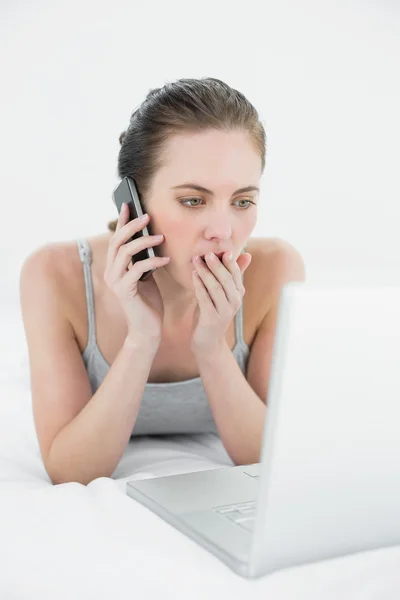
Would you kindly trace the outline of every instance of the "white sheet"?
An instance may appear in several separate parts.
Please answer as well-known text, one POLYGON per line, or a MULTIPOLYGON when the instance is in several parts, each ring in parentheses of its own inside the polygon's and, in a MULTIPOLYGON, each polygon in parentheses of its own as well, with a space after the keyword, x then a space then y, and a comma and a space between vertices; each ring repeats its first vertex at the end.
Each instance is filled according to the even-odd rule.
POLYGON ((85 486, 75 483, 52 486, 41 462, 31 411, 28 363, 22 323, 17 312, 0 317, 1 336, 0 369, 0 598, 5 600, 121 599, 131 598, 195 599, 240 598, 284 600, 315 599, 322 600, 398 600, 400 596, 400 546, 362 553, 284 570, 257 580, 243 580, 208 552, 125 494, 125 484, 128 479, 157 476, 218 467, 232 463, 218 438, 212 435, 176 436, 170 439, 139 439, 130 442, 112 479, 100 478, 85 486))

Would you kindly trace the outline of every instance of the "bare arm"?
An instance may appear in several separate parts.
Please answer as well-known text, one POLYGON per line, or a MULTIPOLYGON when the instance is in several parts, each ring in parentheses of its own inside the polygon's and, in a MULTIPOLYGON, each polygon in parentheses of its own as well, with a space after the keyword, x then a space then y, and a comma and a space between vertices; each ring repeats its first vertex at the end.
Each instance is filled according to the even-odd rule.
POLYGON ((86 484, 98 477, 111 477, 121 458, 131 435, 136 420, 142 397, 154 356, 154 350, 145 343, 136 343, 127 338, 103 381, 93 396, 76 417, 57 434, 50 448, 48 459, 48 472, 54 484, 75 481, 86 484))
POLYGON ((26 258, 20 273, 20 300, 29 356, 33 416, 42 457, 46 471, 54 484, 75 481, 85 485, 97 477, 112 475, 126 447, 136 420, 145 385, 157 348, 155 344, 147 339, 127 337, 115 360, 97 391, 93 394, 78 344, 63 301, 64 295, 57 264, 64 258, 57 247, 43 246, 26 258))
POLYGON ((278 251, 274 253, 272 266, 268 283, 273 291, 266 295, 265 313, 252 344, 247 367, 246 379, 227 344, 223 343, 219 351, 213 355, 197 356, 200 373, 223 444, 235 464, 252 464, 260 461, 272 360, 281 292, 283 285, 290 281, 305 281, 304 261, 298 251, 292 246, 286 243, 278 246, 278 251))

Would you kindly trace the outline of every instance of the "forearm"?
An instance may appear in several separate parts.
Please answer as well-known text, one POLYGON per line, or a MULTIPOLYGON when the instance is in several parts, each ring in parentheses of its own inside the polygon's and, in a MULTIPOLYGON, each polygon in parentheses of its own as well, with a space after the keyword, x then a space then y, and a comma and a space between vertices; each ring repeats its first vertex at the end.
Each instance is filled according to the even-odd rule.
POLYGON ((111 477, 121 458, 131 435, 136 420, 145 386, 154 357, 156 348, 146 343, 134 343, 127 338, 100 386, 90 400, 73 420, 58 433, 53 442, 48 457, 46 468, 54 484, 76 481, 84 485, 99 477, 111 477))
POLYGON ((217 427, 220 436, 226 450, 235 464, 250 464, 259 462, 262 442, 266 409, 265 405, 246 380, 228 345, 224 342, 219 351, 212 355, 202 356, 196 356, 200 374, 217 427))

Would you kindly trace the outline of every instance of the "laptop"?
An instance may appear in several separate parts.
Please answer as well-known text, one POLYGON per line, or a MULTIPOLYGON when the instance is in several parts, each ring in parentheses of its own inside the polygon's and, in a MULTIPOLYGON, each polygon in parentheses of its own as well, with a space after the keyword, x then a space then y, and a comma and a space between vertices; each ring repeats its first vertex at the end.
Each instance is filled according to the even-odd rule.
POLYGON ((234 466, 126 482, 126 491, 129 496, 144 505, 213 554, 239 575, 248 578, 256 578, 281 569, 400 543, 400 286, 311 284, 307 282, 290 282, 282 287, 268 391, 264 434, 259 463, 234 466))

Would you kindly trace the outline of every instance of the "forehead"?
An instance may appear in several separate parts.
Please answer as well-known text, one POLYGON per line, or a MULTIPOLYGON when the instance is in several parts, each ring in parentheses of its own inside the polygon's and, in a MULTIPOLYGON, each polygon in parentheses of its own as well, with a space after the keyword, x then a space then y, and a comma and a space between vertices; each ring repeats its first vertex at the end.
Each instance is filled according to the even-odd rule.
POLYGON ((248 185, 257 185, 261 175, 261 159, 248 133, 243 131, 229 131, 207 130, 203 132, 184 133, 171 136, 167 142, 162 166, 156 176, 157 181, 165 185, 178 185, 184 181, 195 180, 206 187, 215 187, 218 183, 225 184, 229 182, 237 187, 248 185))

